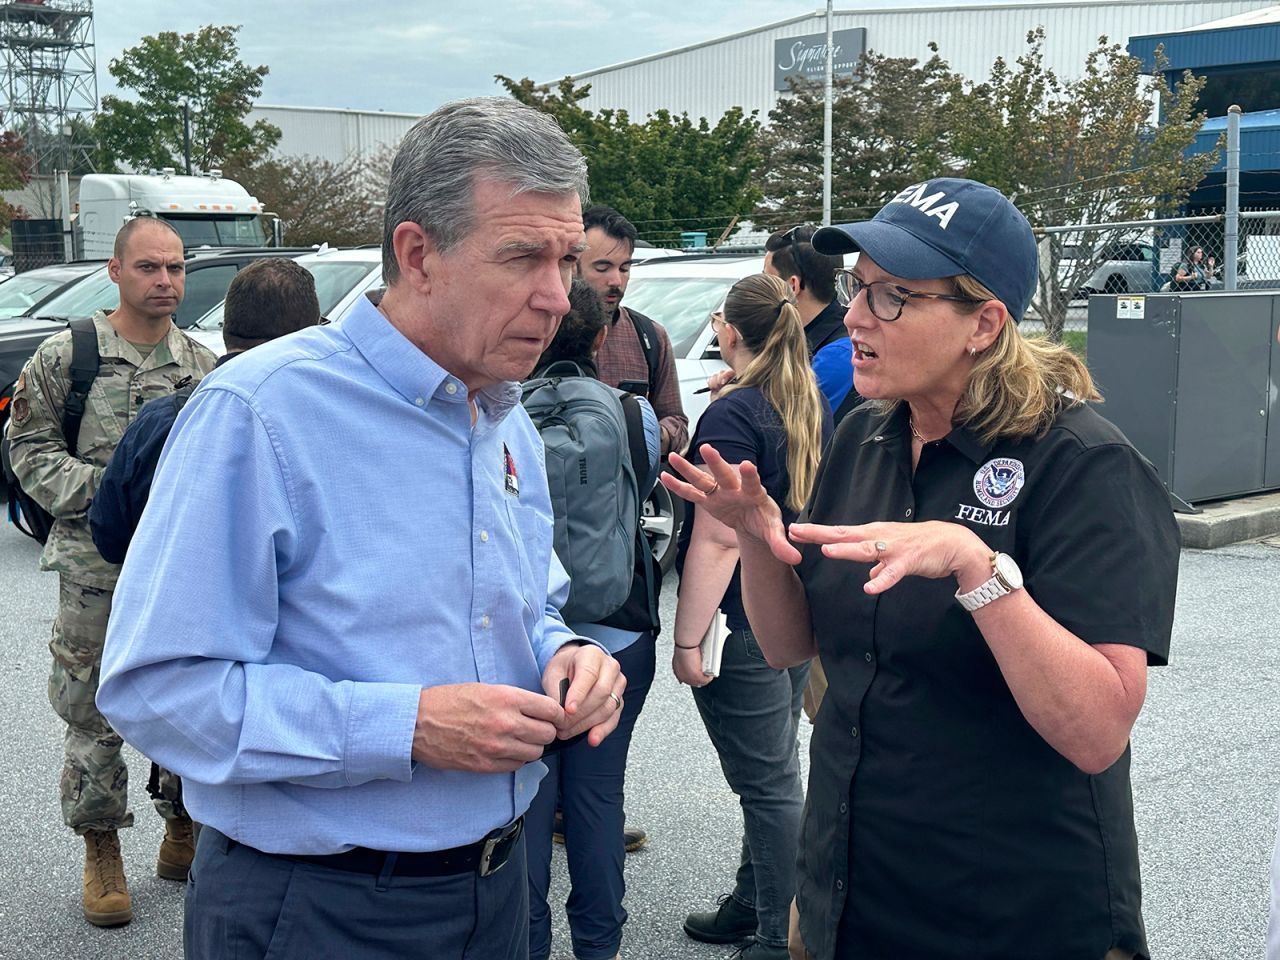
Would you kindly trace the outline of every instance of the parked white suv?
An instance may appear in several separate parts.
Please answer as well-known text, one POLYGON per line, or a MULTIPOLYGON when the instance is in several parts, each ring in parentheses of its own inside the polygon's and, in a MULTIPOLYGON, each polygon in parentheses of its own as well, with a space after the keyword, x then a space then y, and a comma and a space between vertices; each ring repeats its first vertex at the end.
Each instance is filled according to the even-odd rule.
MULTIPOLYGON (((381 249, 374 247, 351 249, 323 249, 297 257, 296 262, 308 270, 315 279, 320 312, 323 317, 336 322, 347 313, 363 293, 382 284, 382 264, 381 249)), ((222 333, 224 300, 215 305, 187 330, 191 336, 217 354, 223 353, 222 333)))

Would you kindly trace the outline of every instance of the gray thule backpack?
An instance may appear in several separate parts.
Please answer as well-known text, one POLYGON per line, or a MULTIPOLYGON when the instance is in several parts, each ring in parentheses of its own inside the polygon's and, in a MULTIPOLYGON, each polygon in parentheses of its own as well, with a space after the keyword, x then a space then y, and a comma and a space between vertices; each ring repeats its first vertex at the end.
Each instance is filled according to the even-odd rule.
POLYGON ((554 550, 571 578, 570 596, 560 612, 566 621, 600 622, 622 607, 629 595, 635 570, 635 554, 642 501, 640 485, 650 472, 638 399, 585 374, 576 363, 562 361, 551 365, 523 386, 522 403, 542 438, 554 521, 554 550))

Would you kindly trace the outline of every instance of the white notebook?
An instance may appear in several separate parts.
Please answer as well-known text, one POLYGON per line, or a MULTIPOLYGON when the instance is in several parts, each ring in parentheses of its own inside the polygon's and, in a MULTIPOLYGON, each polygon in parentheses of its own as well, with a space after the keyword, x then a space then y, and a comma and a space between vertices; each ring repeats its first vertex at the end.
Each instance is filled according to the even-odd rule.
POLYGON ((724 645, 729 633, 726 615, 722 612, 717 610, 700 644, 700 648, 702 656, 702 670, 704 674, 713 678, 719 675, 722 659, 724 645))

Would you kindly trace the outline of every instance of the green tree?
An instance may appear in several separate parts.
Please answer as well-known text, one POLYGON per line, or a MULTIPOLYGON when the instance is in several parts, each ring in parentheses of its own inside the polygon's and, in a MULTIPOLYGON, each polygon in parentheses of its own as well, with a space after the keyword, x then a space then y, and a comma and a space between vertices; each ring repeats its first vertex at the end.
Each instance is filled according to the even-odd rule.
POLYGON ((338 163, 314 156, 295 156, 267 160, 237 174, 241 183, 284 222, 285 241, 292 245, 309 245, 327 243, 334 246, 346 246, 378 242, 380 238, 379 200, 372 195, 365 161, 359 158, 350 158, 338 163))
MULTIPOLYGON (((19 189, 27 184, 31 177, 31 160, 23 140, 14 130, 5 130, 0 136, 0 191, 5 191, 19 189)), ((0 198, 0 233, 7 232, 13 220, 26 214, 22 209, 0 198)), ((4 121, 0 116, 0 125, 4 121)))
MULTIPOLYGON (((933 56, 923 64, 912 58, 891 58, 868 51, 859 62, 859 80, 837 80, 833 89, 832 122, 832 180, 833 218, 846 221, 868 217, 904 187, 927 178, 954 172, 949 150, 950 128, 948 106, 960 82, 932 44, 933 56)), ((792 80, 790 95, 782 97, 759 134, 760 151, 770 162, 756 171, 755 182, 764 197, 754 219, 771 229, 799 222, 819 222, 822 212, 824 84, 792 80)))
POLYGON ((122 89, 134 91, 136 100, 106 95, 94 127, 100 150, 99 168, 110 170, 122 164, 138 169, 170 167, 183 170, 183 102, 190 108, 192 166, 196 169, 248 168, 279 142, 281 131, 263 119, 249 125, 245 120, 268 72, 267 66, 249 66, 240 60, 237 40, 238 26, 204 26, 196 33, 163 32, 146 38, 109 63, 108 71, 122 89))
POLYGON ((760 197, 751 177, 763 158, 756 141, 757 119, 734 107, 713 124, 704 118, 694 121, 685 114, 677 116, 661 109, 639 123, 633 122, 626 111, 606 109, 592 111, 582 106, 591 86, 577 87, 566 77, 552 91, 526 78, 518 81, 499 75, 495 78, 517 100, 552 115, 587 158, 592 199, 613 206, 634 222, 644 238, 656 244, 676 245, 681 230, 708 230, 713 240, 739 216, 751 210, 760 197))
MULTIPOLYGON (((953 128, 950 146, 966 176, 994 185, 1013 199, 1035 226, 1103 224, 1142 220, 1176 211, 1216 162, 1219 153, 1188 153, 1206 116, 1195 108, 1204 80, 1187 73, 1171 88, 1164 80, 1162 53, 1154 77, 1143 74, 1142 63, 1103 36, 1088 57, 1082 77, 1065 83, 1043 64, 1044 31, 1038 28, 1027 35, 1027 48, 1012 66, 997 59, 986 82, 967 85, 950 103, 953 128), (1153 96, 1159 105, 1160 121, 1152 119, 1153 96)), ((1095 229, 1068 234, 1076 256, 1064 258, 1064 233, 1045 233, 1041 246, 1039 290, 1033 304, 1051 338, 1060 339, 1069 298, 1101 263, 1106 242, 1134 235, 1131 229, 1095 229)))

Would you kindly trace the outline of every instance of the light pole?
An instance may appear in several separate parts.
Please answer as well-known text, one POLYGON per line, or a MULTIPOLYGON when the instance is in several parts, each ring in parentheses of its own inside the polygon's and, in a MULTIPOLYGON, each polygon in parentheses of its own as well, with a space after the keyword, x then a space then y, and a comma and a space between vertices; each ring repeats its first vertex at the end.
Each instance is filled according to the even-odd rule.
POLYGON ((823 225, 830 225, 832 218, 832 110, 833 88, 833 0, 827 0, 826 9, 826 47, 824 113, 823 180, 823 225))

